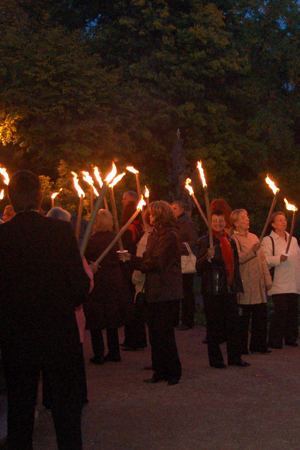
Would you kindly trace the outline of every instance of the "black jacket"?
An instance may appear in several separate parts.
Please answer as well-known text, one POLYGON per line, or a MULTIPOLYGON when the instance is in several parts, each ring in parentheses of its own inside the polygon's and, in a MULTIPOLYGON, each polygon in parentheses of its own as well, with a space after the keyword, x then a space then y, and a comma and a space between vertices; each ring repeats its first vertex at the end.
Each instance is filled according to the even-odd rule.
POLYGON ((132 256, 131 264, 135 268, 146 274, 145 281, 145 290, 148 302, 157 302, 182 299, 182 288, 181 259, 178 237, 178 231, 174 228, 162 228, 160 229, 151 231, 148 238, 146 250, 142 258, 134 256, 132 256))
POLYGON ((228 287, 224 260, 223 260, 220 242, 214 235, 213 242, 215 249, 215 254, 210 263, 207 258, 207 251, 209 247, 209 237, 207 235, 200 238, 198 242, 197 260, 196 265, 197 271, 201 278, 201 291, 203 295, 207 294, 212 295, 218 295, 243 292, 243 287, 239 269, 239 260, 237 248, 235 242, 231 237, 227 235, 230 244, 233 252, 234 260, 234 282, 230 289, 228 287))
POLYGON ((80 345, 78 328, 75 316, 75 307, 83 303, 86 299, 90 285, 90 281, 84 270, 75 236, 70 223, 41 216, 38 212, 31 211, 19 213, 10 221, 0 226, 0 322, 1 348, 14 359, 25 364, 32 362, 47 362, 67 360, 72 353, 77 352, 80 345))
POLYGON ((188 254, 187 247, 181 243, 187 242, 194 253, 196 252, 196 247, 198 239, 198 236, 195 224, 189 215, 185 212, 177 217, 178 225, 178 234, 180 245, 181 250, 181 254, 186 255, 188 254))

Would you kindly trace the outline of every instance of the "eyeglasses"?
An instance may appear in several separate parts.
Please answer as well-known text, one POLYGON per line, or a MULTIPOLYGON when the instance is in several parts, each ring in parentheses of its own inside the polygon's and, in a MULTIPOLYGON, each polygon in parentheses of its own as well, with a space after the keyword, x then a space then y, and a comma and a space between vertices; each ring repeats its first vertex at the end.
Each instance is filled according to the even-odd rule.
POLYGON ((214 223, 225 223, 225 220, 223 219, 215 219, 211 221, 214 223))

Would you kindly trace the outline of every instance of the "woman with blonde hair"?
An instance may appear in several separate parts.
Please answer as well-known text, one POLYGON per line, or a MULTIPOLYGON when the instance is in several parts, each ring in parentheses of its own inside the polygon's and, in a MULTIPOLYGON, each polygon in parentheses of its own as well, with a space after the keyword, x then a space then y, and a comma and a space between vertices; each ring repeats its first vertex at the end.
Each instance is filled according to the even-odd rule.
POLYGON ((249 232, 250 223, 247 211, 244 209, 237 209, 232 212, 230 218, 234 231, 233 237, 236 243, 239 256, 239 267, 242 279, 244 292, 238 295, 238 302, 242 310, 241 321, 241 348, 242 354, 248 354, 248 333, 251 317, 251 327, 250 352, 256 352, 264 354, 271 352, 267 347, 267 319, 268 313, 267 306, 266 289, 270 290, 272 286, 272 281, 268 267, 267 261, 263 250, 256 235, 249 232))
MULTIPOLYGON (((121 270, 117 251, 119 248, 117 243, 105 257, 101 262, 101 266, 94 276, 94 289, 90 294, 88 303, 84 307, 86 315, 88 328, 90 329, 94 356, 89 360, 94 364, 102 364, 106 361, 110 361, 117 362, 121 360, 119 346, 118 327, 123 326, 130 311, 130 294, 128 285, 121 270), (104 357, 104 345, 102 329, 106 329, 108 353, 104 357)), ((98 258, 114 239, 116 235, 112 232, 113 224, 113 219, 111 213, 104 209, 100 209, 97 215, 93 230, 94 232, 90 238, 86 249, 85 256, 89 263, 95 262, 98 258)))

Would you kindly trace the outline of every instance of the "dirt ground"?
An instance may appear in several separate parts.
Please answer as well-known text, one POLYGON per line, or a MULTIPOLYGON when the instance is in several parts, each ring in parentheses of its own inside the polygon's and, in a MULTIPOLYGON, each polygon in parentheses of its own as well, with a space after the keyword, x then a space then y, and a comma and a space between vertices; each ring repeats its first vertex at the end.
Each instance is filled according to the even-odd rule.
MULTIPOLYGON (((84 407, 82 426, 83 432, 84 450, 100 449, 111 450, 282 450, 300 450, 300 360, 299 356, 300 348, 285 347, 281 350, 273 350, 271 354, 265 355, 253 354, 243 358, 252 364, 249 368, 228 367, 224 370, 209 368, 206 347, 202 342, 205 335, 205 328, 196 325, 191 331, 175 331, 183 369, 182 379, 178 385, 169 386, 164 382, 150 385, 143 383, 143 379, 151 377, 152 372, 142 370, 150 361, 150 349, 136 352, 122 352, 122 361, 118 363, 109 362, 101 366, 95 366, 89 363, 89 358, 92 354, 89 332, 86 331, 85 353, 89 395, 89 404, 84 407)), ((54 431, 50 412, 43 409, 39 400, 38 408, 39 414, 34 437, 34 450, 52 450, 56 448, 54 431)), ((119 336, 122 343, 122 329, 119 336)), ((222 346, 225 354, 226 347, 222 346)))

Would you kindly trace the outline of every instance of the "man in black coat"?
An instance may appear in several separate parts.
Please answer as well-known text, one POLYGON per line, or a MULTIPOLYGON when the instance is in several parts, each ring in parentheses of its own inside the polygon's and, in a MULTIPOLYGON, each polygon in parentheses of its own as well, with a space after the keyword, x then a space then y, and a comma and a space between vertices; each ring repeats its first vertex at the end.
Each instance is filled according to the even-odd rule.
POLYGON ((32 437, 39 376, 42 366, 47 370, 53 394, 52 415, 56 431, 58 448, 65 450, 78 450, 82 449, 81 428, 81 415, 82 403, 80 387, 79 360, 83 357, 75 314, 75 307, 80 305, 86 298, 89 287, 89 279, 84 270, 74 234, 69 223, 44 217, 38 213, 42 198, 39 178, 30 171, 19 171, 12 176, 8 188, 10 200, 16 212, 16 216, 10 221, 2 225, 0 231, 0 341, 8 398, 7 429, 7 448, 11 450, 32 450, 32 437))
MULTIPOLYGON (((181 255, 188 255, 187 247, 182 243, 186 242, 188 244, 193 253, 196 253, 196 248, 198 237, 196 226, 192 219, 185 210, 182 202, 175 200, 171 206, 174 214, 178 222, 178 234, 180 245, 181 255)), ((195 306, 194 283, 194 273, 188 273, 182 275, 183 283, 183 296, 181 304, 181 324, 177 329, 182 331, 190 329, 194 326, 195 306)), ((179 322, 179 318, 180 312, 178 312, 178 324, 179 322)))

